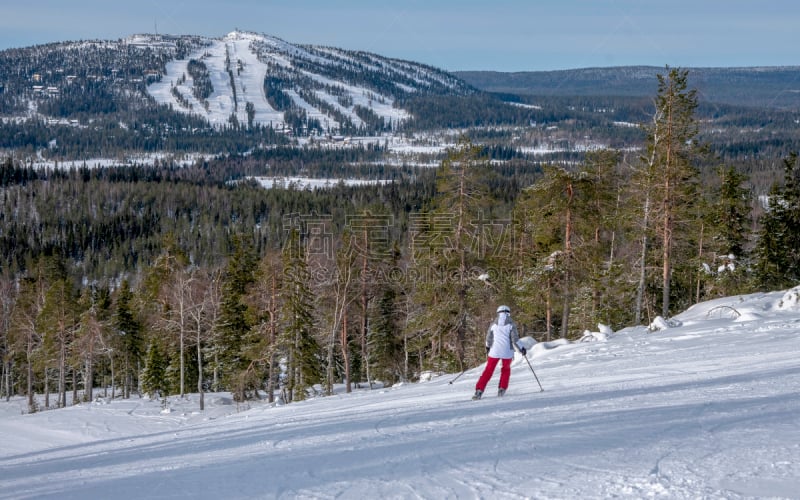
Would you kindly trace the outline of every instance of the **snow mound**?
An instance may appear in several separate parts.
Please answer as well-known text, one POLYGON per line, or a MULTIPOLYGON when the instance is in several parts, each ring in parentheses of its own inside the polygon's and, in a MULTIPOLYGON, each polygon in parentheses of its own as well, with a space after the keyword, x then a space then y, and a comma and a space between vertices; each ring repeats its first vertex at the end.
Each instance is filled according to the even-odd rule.
POLYGON ((558 339, 554 341, 537 343, 534 347, 534 350, 538 352, 550 350, 560 346, 567 345, 570 343, 567 339, 558 339))
POLYGON ((419 380, 421 382, 428 382, 432 380, 438 376, 438 374, 431 371, 424 371, 420 373, 419 380))
POLYGON ((585 330, 579 342, 596 342, 598 341, 603 342, 608 340, 608 335, 601 332, 592 332, 588 330, 585 330))
POLYGON ((529 336, 525 336, 525 337, 520 338, 520 342, 526 350, 529 350, 537 344, 537 342, 534 338, 529 336))
POLYGON ((740 322, 757 321, 763 319, 763 316, 759 314, 752 311, 745 311, 733 320, 736 322, 740 322))
POLYGON ((665 319, 658 315, 648 327, 648 330, 652 332, 674 328, 682 326, 682 322, 674 318, 670 319, 665 319))
POLYGON ((604 342, 608 340, 608 337, 614 333, 612 328, 606 325, 602 324, 598 324, 598 331, 594 332, 593 331, 585 330, 579 342, 595 342, 597 341, 604 342))
POLYGON ((800 310, 800 286, 791 289, 786 292, 778 303, 776 307, 777 310, 794 311, 800 310))

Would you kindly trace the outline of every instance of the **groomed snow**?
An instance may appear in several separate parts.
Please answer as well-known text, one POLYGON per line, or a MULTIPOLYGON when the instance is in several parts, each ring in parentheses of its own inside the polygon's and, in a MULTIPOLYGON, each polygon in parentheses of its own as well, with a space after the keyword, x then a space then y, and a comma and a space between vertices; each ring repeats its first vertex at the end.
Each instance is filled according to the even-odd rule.
POLYGON ((675 317, 681 326, 650 332, 644 326, 612 332, 606 327, 589 341, 569 343, 562 340, 534 345, 528 356, 544 389, 542 393, 525 359, 514 359, 509 393, 500 400, 489 390, 482 401, 469 400, 481 366, 475 367, 450 384, 457 374, 446 374, 424 382, 317 398, 274 408, 259 401, 239 408, 224 394, 208 395, 209 407, 200 414, 196 394, 183 401, 170 397, 171 412, 162 412, 160 404, 145 399, 107 400, 28 415, 21 415, 22 399, 0 403, 0 498, 229 499, 262 498, 472 498, 517 499, 667 498, 672 499, 800 498, 800 309, 797 290, 733 297, 700 304, 675 317))
POLYGON ((263 88, 267 68, 250 49, 251 39, 233 32, 221 40, 211 40, 209 46, 196 50, 188 58, 173 60, 167 63, 166 72, 161 81, 148 85, 148 91, 159 103, 169 105, 177 110, 202 116, 213 126, 221 126, 229 124, 230 117, 235 114, 239 122, 244 124, 248 122, 246 103, 252 103, 254 111, 254 123, 277 126, 283 123, 283 113, 275 110, 268 103, 263 88), (188 65, 190 59, 200 60, 206 65, 214 92, 207 98, 208 108, 192 94, 194 81, 188 71, 188 65), (182 97, 191 104, 191 110, 184 107, 171 92, 174 86, 182 97), (230 59, 234 76, 233 82, 236 88, 235 97, 225 60, 230 59), (238 61, 243 63, 240 71, 237 65, 238 61), (185 76, 185 82, 177 84, 185 76))
MULTIPOLYGON (((293 68, 293 57, 325 64, 325 59, 313 55, 300 47, 266 35, 235 31, 222 38, 208 40, 208 45, 195 50, 186 58, 173 60, 166 64, 166 73, 161 80, 148 86, 148 92, 158 103, 168 105, 178 111, 202 116, 214 127, 228 126, 231 115, 236 115, 238 122, 242 124, 248 123, 246 108, 247 103, 252 103, 254 112, 253 123, 281 128, 284 124, 284 113, 274 109, 267 100, 264 90, 264 82, 268 72, 268 62, 287 68, 293 68), (203 104, 192 93, 194 82, 188 71, 188 64, 191 59, 199 60, 206 64, 214 91, 203 104), (173 93, 173 87, 189 105, 182 104, 173 93), (225 61, 230 61, 230 74, 225 61)), ((337 109, 350 118, 357 127, 364 123, 354 112, 353 106, 358 105, 370 108, 373 112, 388 122, 397 123, 410 117, 407 112, 393 106, 393 100, 362 87, 332 80, 323 76, 303 70, 302 74, 327 85, 341 89, 352 99, 353 105, 346 107, 340 105, 337 97, 319 90, 315 91, 316 97, 337 109)), ((284 89, 298 107, 305 110, 309 118, 318 118, 323 126, 334 129, 340 126, 334 119, 304 100, 295 89, 284 89)), ((435 78, 431 73, 427 78, 435 78)))

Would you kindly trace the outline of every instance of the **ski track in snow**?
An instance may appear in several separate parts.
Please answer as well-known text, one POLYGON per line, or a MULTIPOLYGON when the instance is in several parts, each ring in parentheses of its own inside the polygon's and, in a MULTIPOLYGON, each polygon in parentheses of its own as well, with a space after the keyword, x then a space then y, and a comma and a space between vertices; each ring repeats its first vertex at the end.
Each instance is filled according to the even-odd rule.
MULTIPOLYGON (((161 81, 148 85, 148 91, 159 103, 169 105, 177 110, 202 116, 214 127, 227 125, 233 114, 241 124, 248 124, 246 105, 252 102, 254 112, 253 123, 278 127, 284 125, 284 114, 270 106, 265 94, 264 81, 268 73, 268 65, 260 57, 287 68, 292 68, 293 64, 285 53, 324 65, 327 61, 300 48, 279 40, 246 33, 234 32, 219 40, 210 40, 208 45, 195 50, 186 59, 174 60, 167 63, 166 72, 161 81), (188 71, 189 59, 200 60, 206 65, 213 88, 212 94, 206 99, 206 103, 200 102, 192 93, 194 82, 188 71), (173 86, 190 105, 183 105, 172 92, 173 86), (229 74, 226 59, 230 61, 233 78, 229 74), (185 76, 185 81, 178 83, 185 76)), ((405 111, 394 107, 391 99, 364 88, 331 79, 305 70, 300 70, 303 75, 324 84, 344 89, 352 99, 353 104, 367 107, 384 119, 396 122, 407 119, 410 115, 405 111)), ((335 120, 307 102, 293 89, 284 89, 298 107, 306 111, 309 118, 317 118, 324 125, 335 128, 340 126, 335 120)), ((316 89, 315 95, 350 118, 357 127, 364 123, 351 108, 342 106, 337 97, 316 89)))
POLYGON ((628 498, 800 498, 800 310, 774 310, 781 292, 726 299, 740 310, 760 314, 757 322, 710 316, 708 311, 725 301, 711 301, 677 316, 684 326, 651 333, 642 327, 622 330, 601 341, 533 346, 528 356, 545 389, 542 393, 525 360, 515 358, 508 395, 500 399, 493 394, 500 373, 495 374, 483 400, 469 400, 482 366, 471 369, 450 385, 455 373, 419 383, 317 398, 280 407, 255 402, 241 412, 217 395, 207 395, 208 409, 197 413, 196 402, 174 400, 172 413, 161 413, 158 402, 136 399, 87 404, 29 415, 19 415, 20 400, 0 404, 0 498, 105 498, 111 491, 116 500, 147 498, 495 498, 499 499, 628 498))

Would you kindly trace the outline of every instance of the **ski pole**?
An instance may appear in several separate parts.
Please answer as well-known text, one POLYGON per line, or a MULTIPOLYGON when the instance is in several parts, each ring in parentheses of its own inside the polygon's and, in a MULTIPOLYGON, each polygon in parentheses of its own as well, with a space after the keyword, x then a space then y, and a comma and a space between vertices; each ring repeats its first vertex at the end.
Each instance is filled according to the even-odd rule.
POLYGON ((452 385, 458 378, 459 378, 469 369, 467 368, 454 378, 448 383, 452 385))
POLYGON ((528 364, 540 388, 540 392, 543 392, 544 390, 532 366, 532 365, 528 359, 527 356, 523 356, 528 364))

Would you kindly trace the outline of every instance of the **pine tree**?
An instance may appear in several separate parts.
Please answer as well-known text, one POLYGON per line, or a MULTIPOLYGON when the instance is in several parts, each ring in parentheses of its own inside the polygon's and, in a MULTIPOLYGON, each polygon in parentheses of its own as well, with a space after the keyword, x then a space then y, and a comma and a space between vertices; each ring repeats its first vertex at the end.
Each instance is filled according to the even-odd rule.
POLYGON ((473 144, 468 138, 462 137, 457 147, 449 152, 437 171, 437 193, 431 211, 419 214, 415 221, 412 249, 415 270, 422 277, 415 292, 415 301, 426 305, 414 319, 414 328, 423 333, 419 338, 427 344, 428 360, 433 368, 439 370, 461 370, 482 358, 483 328, 478 328, 478 322, 486 316, 486 285, 476 278, 486 267, 488 253, 495 249, 487 249, 486 232, 494 223, 484 211, 491 206, 486 180, 488 169, 480 147, 473 144))
POLYGON ((110 295, 107 288, 86 287, 80 297, 81 307, 80 325, 77 332, 76 345, 77 353, 83 361, 84 371, 84 401, 93 401, 95 362, 103 344, 107 342, 109 330, 109 321, 110 295))
MULTIPOLYGON (((660 244, 660 253, 662 297, 661 316, 669 317, 675 254, 679 245, 685 241, 688 210, 696 195, 695 191, 698 174, 694 164, 701 151, 696 141, 698 126, 694 114, 697 104, 696 90, 688 90, 688 70, 670 69, 667 76, 658 74, 658 91, 655 100, 655 111, 652 124, 648 127, 647 152, 642 159, 644 164, 643 175, 647 177, 645 197, 645 207, 646 219, 652 216, 652 222, 660 244)), ((648 263, 642 262, 643 270, 648 263)), ((648 231, 649 222, 643 230, 648 231)))
MULTIPOLYGON (((66 381, 68 366, 68 361, 71 355, 72 343, 78 327, 77 303, 71 284, 65 279, 59 279, 50 286, 45 296, 44 306, 38 318, 37 322, 45 340, 44 347, 57 362, 58 376, 58 407, 66 407, 66 381)), ((49 364, 46 359, 45 368, 49 364)))
POLYGON ((582 179, 576 199, 574 232, 576 242, 573 246, 573 274, 576 281, 575 319, 577 326, 573 332, 595 327, 600 322, 612 326, 620 326, 628 323, 630 314, 628 285, 619 258, 619 246, 622 241, 622 229, 626 226, 621 205, 623 178, 619 168, 620 153, 609 150, 588 152, 580 168, 582 179))
POLYGON ((10 342, 10 350, 16 353, 24 361, 26 386, 25 391, 27 398, 28 412, 33 413, 39 409, 34 394, 36 356, 42 341, 42 335, 37 326, 37 318, 44 304, 43 278, 37 279, 30 276, 19 280, 19 290, 15 306, 12 313, 9 332, 10 342))
MULTIPOLYGON (((583 195, 583 185, 589 181, 583 171, 574 172, 557 166, 548 165, 543 168, 544 176, 527 190, 523 203, 527 205, 526 210, 535 217, 534 238, 539 249, 541 269, 539 275, 549 283, 558 282, 558 298, 562 307, 561 322, 561 336, 566 338, 568 334, 570 309, 575 288, 575 262, 574 248, 578 201, 583 195)), ((551 321, 551 301, 547 299, 548 305, 547 318, 551 321)))
POLYGON ((0 363, 2 363, 0 370, 0 397, 4 397, 7 403, 10 399, 11 395, 11 381, 12 361, 15 354, 11 342, 11 318, 17 299, 17 291, 11 279, 4 275, 0 274, 0 363))
POLYGON ((567 338, 570 333, 570 319, 573 307, 578 307, 579 318, 584 328, 609 314, 609 306, 603 304, 605 298, 602 294, 610 285, 614 256, 611 217, 615 209, 616 189, 612 181, 617 161, 617 154, 609 150, 588 155, 586 160, 577 170, 548 165, 544 167, 544 176, 524 192, 518 204, 518 209, 531 219, 525 227, 532 240, 533 272, 526 288, 527 293, 542 301, 540 290, 545 290, 545 312, 548 338, 551 331, 554 302, 561 305, 561 336, 567 338))

